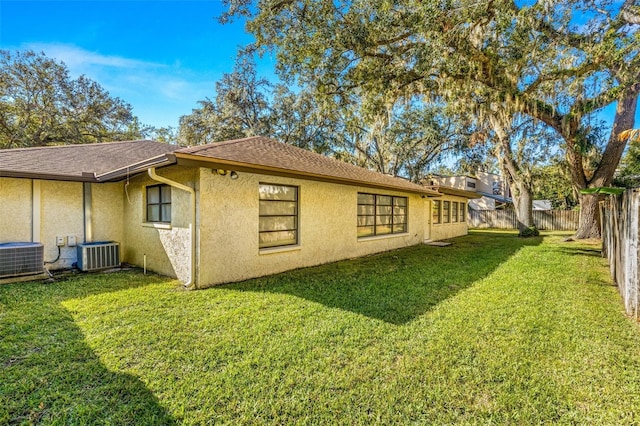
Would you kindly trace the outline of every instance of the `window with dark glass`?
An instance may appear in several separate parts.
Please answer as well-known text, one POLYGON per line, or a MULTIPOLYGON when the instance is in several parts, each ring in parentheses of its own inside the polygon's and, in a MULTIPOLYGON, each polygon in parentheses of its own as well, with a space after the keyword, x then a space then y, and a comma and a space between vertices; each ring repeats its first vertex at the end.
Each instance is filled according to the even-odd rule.
POLYGON ((443 223, 450 223, 451 218, 450 215, 450 201, 443 201, 443 223))
POLYGON ((401 233, 407 232, 407 197, 402 197, 363 193, 358 193, 357 228, 357 233, 358 237, 363 237, 401 233))
POLYGON ((146 222, 156 222, 171 223, 171 188, 169 185, 161 184, 160 185, 146 186, 146 205, 147 209, 146 214, 146 222))
POLYGON ((458 202, 452 202, 452 211, 451 209, 452 215, 452 222, 458 222, 458 202))
POLYGON ((493 193, 495 195, 501 195, 503 194, 501 182, 499 181, 495 181, 492 183, 493 193))
POLYGON ((465 222, 466 220, 466 204, 465 202, 461 202, 459 206, 459 216, 460 222, 465 222))
POLYGON ((433 224, 437 224, 441 223, 441 201, 437 200, 433 200, 432 203, 432 222, 433 224))
POLYGON ((266 248, 293 245, 298 244, 298 187, 285 185, 265 184, 259 184, 259 248, 266 248))

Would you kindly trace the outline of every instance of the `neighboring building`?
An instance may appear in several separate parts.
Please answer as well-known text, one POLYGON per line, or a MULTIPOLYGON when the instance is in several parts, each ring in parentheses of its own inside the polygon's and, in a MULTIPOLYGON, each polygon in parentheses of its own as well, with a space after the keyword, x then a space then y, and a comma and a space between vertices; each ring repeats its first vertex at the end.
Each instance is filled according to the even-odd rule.
POLYGON ((55 260, 53 268, 69 267, 77 262, 75 242, 116 241, 120 243, 121 260, 202 287, 276 273, 291 269, 315 265, 466 234, 467 200, 475 194, 448 188, 437 190, 347 164, 321 155, 262 137, 255 137, 183 149, 152 141, 133 141, 86 145, 0 150, 0 242, 42 242, 46 260, 55 260))
POLYGON ((541 210, 543 211, 547 210, 551 210, 553 209, 552 205, 551 200, 533 200, 532 205, 532 209, 535 210, 541 210))
POLYGON ((502 208, 512 203, 511 194, 508 184, 501 175, 484 172, 477 172, 475 177, 469 176, 453 176, 449 177, 441 176, 434 176, 429 179, 436 185, 441 185, 453 188, 465 190, 477 193, 481 198, 469 201, 469 208, 476 210, 493 210, 502 208))

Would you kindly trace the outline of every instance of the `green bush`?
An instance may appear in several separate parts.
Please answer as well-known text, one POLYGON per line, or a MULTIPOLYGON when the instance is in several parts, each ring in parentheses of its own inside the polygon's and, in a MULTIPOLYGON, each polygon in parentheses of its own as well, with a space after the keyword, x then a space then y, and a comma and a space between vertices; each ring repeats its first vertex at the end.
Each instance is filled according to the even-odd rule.
POLYGON ((520 231, 519 236, 523 238, 534 237, 536 237, 540 235, 539 231, 535 225, 533 226, 527 227, 520 231))

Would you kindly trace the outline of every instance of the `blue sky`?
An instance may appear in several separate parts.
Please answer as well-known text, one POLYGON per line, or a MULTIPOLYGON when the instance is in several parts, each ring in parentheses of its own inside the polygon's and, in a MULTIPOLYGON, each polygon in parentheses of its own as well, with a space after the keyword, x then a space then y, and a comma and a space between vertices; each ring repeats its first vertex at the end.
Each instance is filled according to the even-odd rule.
MULTIPOLYGON (((194 0, 178 1, 162 0, 134 1, 124 0, 102 1, 60 1, 0 0, 0 49, 30 49, 43 52, 48 56, 65 62, 74 77, 84 74, 96 81, 111 93, 132 105, 135 113, 143 123, 158 126, 177 126, 180 116, 191 113, 198 100, 214 96, 214 84, 224 73, 232 71, 238 47, 252 42, 252 36, 246 33, 242 22, 224 25, 219 24, 216 19, 224 10, 221 0, 194 0)), ((274 78, 274 59, 268 56, 258 61, 258 73, 269 78, 274 78)), ((610 123, 615 110, 610 106, 598 116, 610 123)))
MULTIPOLYGON (((220 25, 215 18, 223 12, 222 2, 218 0, 168 1, 56 1, 12 1, 0 0, 0 49, 30 49, 43 52, 48 56, 65 62, 74 77, 84 74, 96 81, 111 93, 134 106, 134 113, 143 123, 158 126, 177 126, 180 115, 189 114, 197 105, 197 101, 214 95, 214 83, 226 72, 232 71, 238 47, 252 41, 252 37, 245 32, 243 23, 220 25)), ((273 76, 274 61, 269 56, 259 61, 258 72, 264 75, 273 76)))

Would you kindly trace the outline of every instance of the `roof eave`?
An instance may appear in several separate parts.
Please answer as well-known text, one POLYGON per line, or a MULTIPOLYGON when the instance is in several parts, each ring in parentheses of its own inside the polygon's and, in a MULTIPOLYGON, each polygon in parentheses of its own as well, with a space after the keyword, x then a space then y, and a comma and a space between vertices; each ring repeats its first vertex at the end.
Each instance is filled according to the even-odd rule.
POLYGON ((6 170, 0 170, 0 177, 45 180, 63 181, 82 182, 98 182, 94 173, 83 172, 82 175, 68 175, 48 173, 30 172, 6 170))
POLYGON ((513 202, 512 198, 495 195, 484 192, 478 191, 478 192, 482 197, 486 197, 503 203, 511 203, 513 202))
POLYGON ((176 152, 177 164, 181 165, 190 166, 206 167, 214 169, 220 168, 229 169, 240 172, 254 173, 319 181, 347 185, 354 185, 373 188, 399 191, 437 197, 442 196, 438 192, 425 188, 409 188, 398 185, 389 185, 339 177, 275 167, 229 160, 200 155, 187 153, 176 152))
POLYGON ((168 165, 175 164, 177 158, 172 154, 164 154, 148 159, 98 175, 93 172, 83 172, 77 175, 47 173, 43 173, 35 171, 0 170, 0 177, 33 179, 61 181, 82 182, 97 183, 114 182, 139 173, 145 172, 150 167, 162 167, 168 165))
POLYGON ((483 197, 476 192, 464 190, 448 187, 439 186, 438 191, 444 194, 449 195, 457 196, 469 199, 478 199, 483 197))

